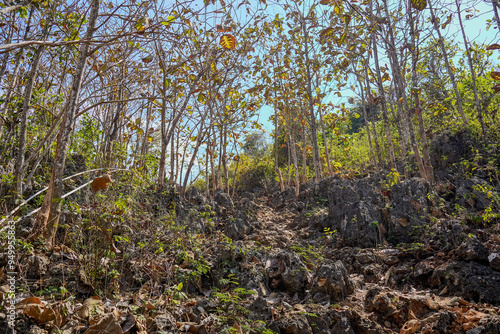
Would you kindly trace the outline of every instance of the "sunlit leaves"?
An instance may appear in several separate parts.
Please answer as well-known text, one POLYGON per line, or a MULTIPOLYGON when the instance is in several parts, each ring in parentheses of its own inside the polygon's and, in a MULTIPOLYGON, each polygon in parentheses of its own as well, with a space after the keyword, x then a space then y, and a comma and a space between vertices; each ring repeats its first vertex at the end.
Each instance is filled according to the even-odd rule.
POLYGON ((410 0, 411 6, 415 9, 421 11, 426 8, 427 4, 427 0, 410 0))
POLYGON ((447 19, 441 26, 442 29, 445 29, 447 25, 451 23, 452 19, 452 15, 450 14, 447 18, 447 19))
POLYGON ((324 38, 332 36, 335 31, 335 29, 331 27, 323 29, 320 33, 320 37, 324 38))
POLYGON ((486 50, 491 50, 500 49, 500 44, 494 43, 496 44, 493 44, 487 47, 486 50))
POLYGON ((166 21, 161 21, 160 24, 161 24, 168 27, 175 19, 175 17, 173 16, 168 16, 166 21))
POLYGON ((141 59, 144 63, 150 63, 153 59, 153 55, 148 55, 148 56, 141 59))
POLYGON ((500 90, 500 83, 498 84, 497 84, 494 86, 492 88, 495 93, 498 93, 500 90))
POLYGON ((216 31, 219 32, 230 32, 232 31, 232 27, 228 26, 220 25, 216 25, 216 31))
POLYGON ((197 102, 203 103, 205 101, 206 97, 202 92, 200 95, 199 93, 197 100, 199 101, 197 102))
POLYGON ((345 30, 343 34, 341 36, 337 41, 337 45, 340 46, 345 42, 347 35, 347 30, 345 30))
POLYGON ((490 75, 492 79, 496 80, 500 80, 500 72, 496 71, 493 72, 492 71, 490 75))
POLYGON ((220 42, 219 44, 223 47, 227 49, 235 49, 236 38, 233 35, 229 34, 223 34, 225 35, 221 36, 220 42))
POLYGON ((139 33, 144 31, 149 25, 149 18, 145 17, 141 17, 137 22, 136 21, 135 28, 139 33))

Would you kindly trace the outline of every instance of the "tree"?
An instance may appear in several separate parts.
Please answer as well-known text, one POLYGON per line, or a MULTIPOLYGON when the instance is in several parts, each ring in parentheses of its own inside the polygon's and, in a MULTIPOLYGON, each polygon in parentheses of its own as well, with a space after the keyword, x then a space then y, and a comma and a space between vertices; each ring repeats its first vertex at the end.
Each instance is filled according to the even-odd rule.
MULTIPOLYGON (((73 128, 85 65, 90 54, 90 45, 85 43, 80 46, 78 59, 67 110, 64 116, 58 138, 56 151, 50 183, 41 209, 37 216, 31 237, 34 237, 43 234, 49 248, 53 248, 61 209, 61 201, 63 186, 62 180, 70 138, 73 128)), ((91 40, 94 34, 96 26, 99 10, 99 0, 92 0, 90 7, 90 12, 85 36, 85 40, 91 40)))

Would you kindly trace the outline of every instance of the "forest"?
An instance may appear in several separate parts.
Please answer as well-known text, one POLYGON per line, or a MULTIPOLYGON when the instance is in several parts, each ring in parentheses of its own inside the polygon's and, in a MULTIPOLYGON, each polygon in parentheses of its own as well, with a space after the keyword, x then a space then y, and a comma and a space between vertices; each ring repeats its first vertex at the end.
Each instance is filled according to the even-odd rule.
POLYGON ((76 0, 13 0, 0 2, 0 278, 0 333, 500 333, 500 121, 499 0, 405 0, 171 0, 134 1, 76 0))

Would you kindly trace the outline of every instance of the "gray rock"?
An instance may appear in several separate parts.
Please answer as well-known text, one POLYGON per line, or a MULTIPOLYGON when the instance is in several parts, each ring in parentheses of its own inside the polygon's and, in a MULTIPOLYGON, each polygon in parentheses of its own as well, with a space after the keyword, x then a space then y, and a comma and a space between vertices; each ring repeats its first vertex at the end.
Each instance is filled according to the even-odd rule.
POLYGON ((214 201, 219 205, 227 209, 233 209, 234 207, 233 201, 229 195, 221 190, 222 189, 217 189, 214 196, 214 201))
POLYGON ((500 295, 497 288, 500 287, 500 273, 487 266, 474 262, 455 261, 450 263, 445 263, 437 267, 432 274, 429 281, 431 286, 440 288, 447 286, 451 294, 460 296, 467 300, 472 300, 476 302, 486 302, 495 305, 500 305, 500 295))
POLYGON ((435 136, 430 145, 431 156, 430 157, 436 179, 444 179, 448 177, 452 166, 463 158, 467 158, 471 154, 473 145, 472 141, 468 132, 464 131, 453 133, 450 131, 446 131, 435 136))
POLYGON ((341 261, 337 261, 332 264, 324 264, 318 269, 313 281, 311 289, 311 293, 314 297, 317 293, 329 296, 331 302, 336 302, 344 300, 346 296, 352 293, 354 289, 354 285, 349 276, 345 267, 341 261))
POLYGON ((490 189, 491 187, 488 182, 484 180, 476 178, 469 178, 458 184, 456 192, 455 197, 457 204, 466 209, 470 212, 483 211, 492 204, 492 198, 498 195, 498 193, 490 189))
POLYGON ((234 240, 238 240, 243 239, 245 235, 249 233, 251 229, 251 225, 246 220, 239 218, 234 218, 229 220, 225 227, 225 232, 226 236, 234 240))
POLYGON ((500 254, 498 253, 491 253, 488 257, 488 259, 490 267, 497 271, 500 271, 500 254))
POLYGON ((372 247, 383 240, 383 232, 386 227, 378 226, 383 224, 382 212, 381 208, 382 198, 373 185, 367 180, 353 180, 331 179, 328 194, 329 217, 331 230, 337 230, 344 241, 349 245, 364 247, 372 247))
POLYGON ((389 220, 390 220, 388 233, 392 236, 392 242, 395 244, 412 242, 411 234, 416 232, 415 228, 429 223, 429 209, 428 196, 432 193, 430 185, 425 179, 419 178, 413 178, 395 185, 390 190, 390 201, 389 220))
POLYGON ((270 324, 269 328, 274 331, 285 334, 312 334, 313 332, 309 324, 305 315, 294 315, 290 318, 286 318, 280 319, 270 324))
POLYGON ((48 258, 46 256, 37 254, 35 255, 31 255, 28 259, 28 263, 27 278, 32 279, 38 279, 45 275, 46 274, 48 270, 48 266, 50 262, 48 258))
POLYGON ((292 252, 286 251, 281 251, 266 261, 266 270, 271 282, 270 287, 277 289, 281 288, 291 293, 297 293, 301 294, 304 293, 307 284, 309 280, 309 275, 305 264, 300 259, 298 255, 292 252))
POLYGON ((461 257, 463 260, 467 261, 488 262, 488 250, 477 238, 473 237, 472 238, 468 238, 464 240, 457 250, 457 255, 461 257))

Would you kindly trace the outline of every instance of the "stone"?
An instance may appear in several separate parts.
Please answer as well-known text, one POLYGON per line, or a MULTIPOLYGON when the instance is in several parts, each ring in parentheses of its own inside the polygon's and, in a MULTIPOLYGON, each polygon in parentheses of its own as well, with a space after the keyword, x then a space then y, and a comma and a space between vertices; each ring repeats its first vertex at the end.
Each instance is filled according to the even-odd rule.
POLYGON ((354 289, 354 285, 349 276, 345 267, 341 261, 337 261, 332 264, 324 264, 319 267, 313 280, 311 290, 311 294, 314 295, 319 293, 329 296, 330 302, 336 302, 344 300, 346 296, 352 293, 354 289))
POLYGON ((403 326, 400 331, 400 334, 410 334, 415 333, 419 331, 421 327, 420 321, 416 319, 414 319, 406 322, 403 326))
POLYGON ((394 185, 390 189, 390 194, 389 225, 388 232, 391 236, 390 241, 394 244, 405 243, 409 243, 420 237, 415 235, 415 228, 421 226, 430 222, 429 216, 430 208, 428 199, 433 192, 429 183, 424 178, 413 178, 394 185))
POLYGON ((500 273, 487 266, 474 262, 454 261, 452 262, 444 263, 436 267, 429 280, 431 287, 440 287, 447 286, 450 294, 460 296, 466 300, 471 300, 477 302, 486 302, 495 305, 500 305, 500 294, 497 292, 500 285, 500 273))
POLYGON ((491 253, 488 257, 489 264, 491 268, 497 271, 500 271, 500 254, 498 253, 491 253))
POLYGON ((462 244, 458 247, 456 251, 458 256, 460 256, 463 260, 468 261, 484 262, 485 264, 488 260, 488 250, 476 237, 472 237, 464 240, 462 244))
POLYGON ((221 190, 222 189, 217 189, 214 196, 214 201, 219 205, 227 209, 231 209, 231 211, 234 207, 233 201, 229 195, 221 190))
POLYGON ((271 288, 278 289, 283 289, 288 292, 302 294, 304 293, 309 280, 309 274, 306 267, 297 254, 287 251, 281 251, 278 253, 271 255, 271 258, 266 261, 266 271, 271 282, 270 284, 271 288))
POLYGON ((32 279, 39 279, 44 276, 47 272, 50 261, 49 260, 47 256, 41 255, 36 254, 34 255, 29 256, 28 261, 28 265, 27 278, 32 279))
POLYGON ((244 238, 251 230, 251 225, 246 220, 239 218, 231 218, 227 223, 225 227, 225 232, 226 236, 234 240, 239 240, 244 238))
POLYGON ((337 230, 340 236, 347 245, 363 247, 373 247, 383 242, 384 238, 383 232, 386 228, 378 228, 383 224, 382 209, 382 197, 370 179, 354 180, 334 179, 330 178, 322 182, 322 188, 327 189, 328 203, 328 218, 325 222, 325 227, 330 227, 331 230, 337 230))
POLYGON ((283 318, 276 321, 270 324, 269 328, 274 331, 284 334, 312 334, 313 332, 308 322, 306 317, 303 315, 294 315, 289 318, 283 318))

